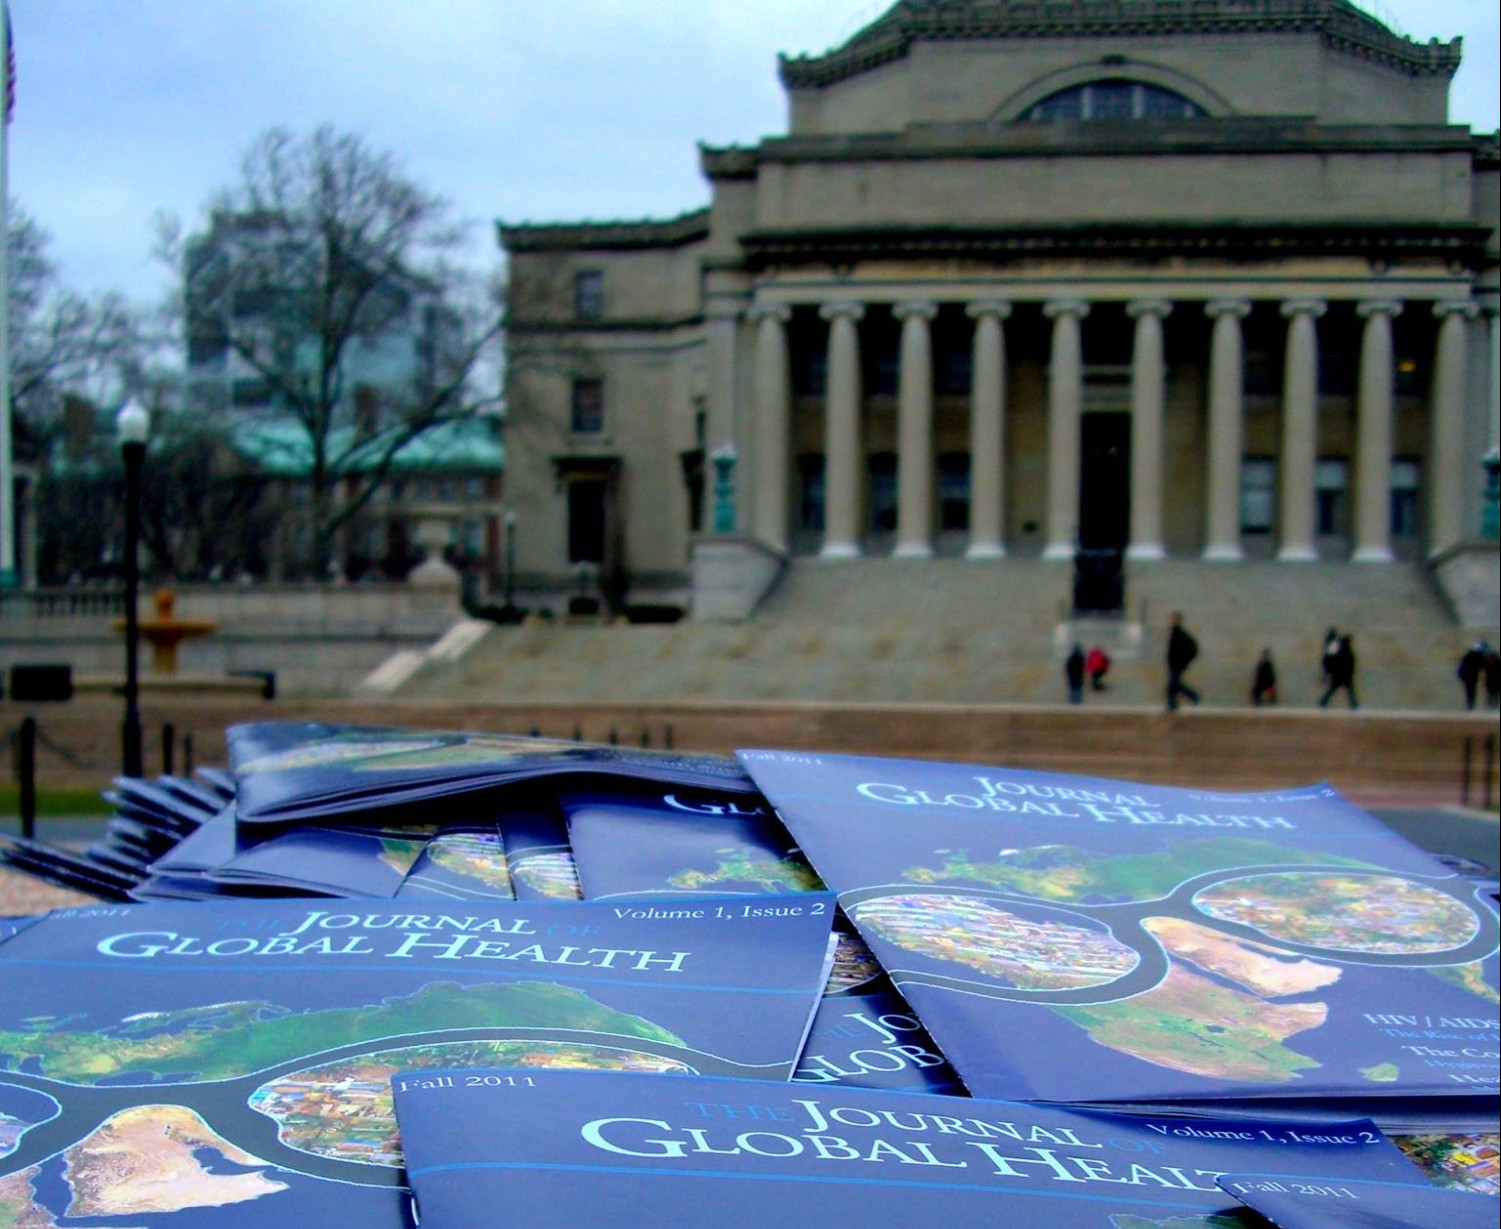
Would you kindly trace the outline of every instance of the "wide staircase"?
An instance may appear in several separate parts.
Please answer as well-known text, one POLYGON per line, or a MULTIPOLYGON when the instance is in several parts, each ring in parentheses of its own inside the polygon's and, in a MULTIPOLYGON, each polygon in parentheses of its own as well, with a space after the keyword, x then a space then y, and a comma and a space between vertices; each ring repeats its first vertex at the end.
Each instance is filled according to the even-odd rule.
POLYGON ((1328 626, 1351 634, 1357 658, 1357 694, 1366 709, 1454 712, 1463 707, 1453 665, 1476 631, 1460 628, 1420 567, 1404 565, 1155 562, 1129 564, 1124 612, 1117 618, 1070 619, 1071 564, 1023 558, 985 564, 945 558, 922 561, 868 558, 850 561, 795 560, 752 621, 736 625, 566 622, 495 626, 456 659, 432 659, 399 690, 400 698, 485 702, 629 702, 738 700, 1052 705, 1066 702, 1062 662, 1071 642, 1102 645, 1114 660, 1105 691, 1086 695, 1085 706, 1161 707, 1165 676, 1162 662, 1168 616, 1178 609, 1202 647, 1188 678, 1208 706, 1248 706, 1252 668, 1261 649, 1269 647, 1279 670, 1282 707, 1315 707, 1321 695, 1320 647, 1328 626))

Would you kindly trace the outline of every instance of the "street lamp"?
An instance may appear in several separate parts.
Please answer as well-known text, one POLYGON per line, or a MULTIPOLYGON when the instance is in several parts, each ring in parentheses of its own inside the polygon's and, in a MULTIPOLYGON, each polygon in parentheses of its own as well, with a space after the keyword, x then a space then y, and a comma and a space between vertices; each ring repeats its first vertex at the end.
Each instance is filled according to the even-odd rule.
POLYGON ((508 616, 514 611, 516 516, 514 510, 508 509, 504 515, 504 521, 506 537, 506 571, 505 576, 504 605, 508 616))
POLYGON ((122 734, 122 771, 124 776, 134 778, 143 777, 141 724, 138 706, 138 595, 139 585, 138 548, 140 535, 141 475, 150 423, 149 412, 133 397, 120 410, 115 421, 125 470, 125 538, 124 557, 126 662, 124 691, 125 713, 122 734))

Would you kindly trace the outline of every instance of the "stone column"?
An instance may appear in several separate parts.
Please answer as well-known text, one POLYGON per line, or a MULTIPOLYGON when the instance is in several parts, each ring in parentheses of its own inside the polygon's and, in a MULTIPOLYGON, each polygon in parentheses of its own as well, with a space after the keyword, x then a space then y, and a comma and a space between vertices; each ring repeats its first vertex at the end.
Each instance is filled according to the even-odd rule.
POLYGON ((1288 320, 1284 380, 1280 507, 1279 512, 1281 545, 1278 560, 1300 562, 1316 560, 1315 533, 1314 475, 1317 449, 1318 361, 1316 320, 1324 314, 1327 304, 1318 300, 1291 300, 1282 305, 1281 312, 1288 320))
POLYGON ((789 545, 788 490, 791 417, 791 396, 787 328, 792 309, 784 304, 768 304, 755 307, 750 314, 758 323, 754 378, 756 402, 755 533, 760 541, 784 553, 789 545))
POLYGON ((1079 495, 1080 425, 1083 391, 1083 371, 1080 324, 1090 308, 1083 300, 1055 300, 1044 304, 1044 314, 1054 322, 1049 377, 1048 492, 1045 559, 1071 559, 1075 556, 1079 495))
POLYGON ((894 314, 902 324, 898 396, 898 500, 897 537, 893 554, 903 558, 926 558, 932 556, 933 462, 933 381, 930 324, 938 309, 930 302, 908 302, 895 305, 894 314))
POLYGON ((1004 558, 1004 484, 1006 371, 1003 324, 1010 314, 1011 304, 997 301, 981 301, 970 304, 965 311, 975 320, 972 359, 972 383, 970 413, 970 503, 968 559, 1004 558))
POLYGON ((1464 454, 1464 421, 1468 328, 1479 310, 1471 300, 1435 303, 1433 310, 1440 320, 1434 365, 1430 410, 1430 436, 1425 481, 1428 496, 1429 552, 1433 556, 1461 542, 1466 536, 1463 520, 1466 458, 1464 454))
POLYGON ((1354 562, 1390 562, 1393 557, 1390 545, 1391 463, 1394 402, 1394 362, 1391 321, 1403 309, 1399 301, 1384 300, 1359 302, 1356 313, 1364 319, 1358 387, 1355 493, 1356 497, 1354 562))
POLYGON ((1490 305, 1485 308, 1488 338, 1488 378, 1487 382, 1488 414, 1487 449, 1492 452, 1501 447, 1501 308, 1496 305, 1493 297, 1490 305))
POLYGON ((1208 433, 1208 484, 1205 549, 1202 558, 1212 561, 1236 561, 1243 557, 1240 539, 1240 484, 1244 429, 1244 386, 1242 322, 1251 307, 1245 300, 1212 300, 1204 308, 1213 321, 1210 359, 1208 433))
POLYGON ((1162 322, 1171 310, 1171 303, 1161 300, 1138 300, 1127 303, 1127 314, 1135 320, 1131 392, 1131 463, 1130 534, 1127 556, 1134 559, 1160 559, 1166 555, 1162 540, 1162 441, 1165 398, 1165 367, 1162 322))
POLYGON ((830 322, 827 380, 825 444, 825 534, 820 556, 833 559, 857 557, 860 553, 860 516, 861 470, 864 462, 860 426, 862 393, 858 325, 864 314, 864 305, 854 302, 830 303, 821 308, 821 315, 830 322))

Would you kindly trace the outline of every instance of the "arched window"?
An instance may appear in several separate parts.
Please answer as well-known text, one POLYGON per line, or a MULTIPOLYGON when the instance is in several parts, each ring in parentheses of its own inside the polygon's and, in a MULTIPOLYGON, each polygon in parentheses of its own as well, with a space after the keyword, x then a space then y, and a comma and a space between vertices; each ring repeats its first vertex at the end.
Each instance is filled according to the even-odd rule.
POLYGON ((1201 118, 1207 116, 1205 110, 1184 96, 1164 87, 1137 81, 1112 79, 1095 81, 1061 90, 1032 105, 1021 116, 1022 121, 1043 122, 1058 120, 1112 120, 1201 118))

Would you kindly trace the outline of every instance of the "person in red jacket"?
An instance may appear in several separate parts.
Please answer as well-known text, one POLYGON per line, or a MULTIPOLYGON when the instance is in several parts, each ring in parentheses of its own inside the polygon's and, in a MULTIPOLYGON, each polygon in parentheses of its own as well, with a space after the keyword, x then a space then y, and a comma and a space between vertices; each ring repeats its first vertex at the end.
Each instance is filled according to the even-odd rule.
POLYGON ((1085 668, 1092 690, 1101 691, 1105 689, 1104 679, 1111 666, 1111 660, 1102 647, 1095 645, 1089 651, 1086 658, 1085 668))

